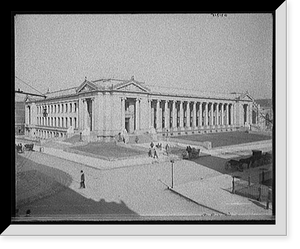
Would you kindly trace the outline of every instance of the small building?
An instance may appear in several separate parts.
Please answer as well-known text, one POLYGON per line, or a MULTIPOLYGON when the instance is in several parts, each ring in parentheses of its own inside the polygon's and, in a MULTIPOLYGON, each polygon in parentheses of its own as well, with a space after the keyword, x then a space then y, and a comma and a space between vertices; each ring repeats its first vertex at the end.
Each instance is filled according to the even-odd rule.
POLYGON ((26 135, 42 138, 51 138, 55 137, 62 138, 69 137, 75 134, 81 134, 83 138, 92 141, 111 141, 118 134, 130 134, 154 133, 158 136, 173 135, 197 134, 215 132, 233 131, 246 128, 257 121, 253 116, 254 99, 247 93, 207 93, 190 89, 177 89, 148 86, 143 82, 139 82, 132 77, 128 80, 112 79, 84 80, 79 86, 58 91, 46 93, 46 98, 31 98, 26 100, 25 111, 25 121, 26 135))
POLYGON ((258 112, 259 120, 259 124, 258 124, 261 130, 272 130, 273 126, 273 108, 272 99, 257 99, 256 102, 259 108, 259 114, 258 112))

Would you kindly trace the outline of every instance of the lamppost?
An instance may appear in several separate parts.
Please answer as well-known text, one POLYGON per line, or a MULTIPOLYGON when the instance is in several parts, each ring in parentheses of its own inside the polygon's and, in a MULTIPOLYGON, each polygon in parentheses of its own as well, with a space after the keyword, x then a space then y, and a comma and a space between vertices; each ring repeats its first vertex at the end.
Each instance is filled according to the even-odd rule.
POLYGON ((234 175, 232 177, 232 193, 235 194, 235 178, 239 179, 240 178, 242 177, 234 175))
POLYGON ((175 187, 174 186, 174 159, 172 159, 170 160, 171 164, 171 169, 172 167, 171 176, 171 182, 172 180, 171 184, 171 188, 175 187))

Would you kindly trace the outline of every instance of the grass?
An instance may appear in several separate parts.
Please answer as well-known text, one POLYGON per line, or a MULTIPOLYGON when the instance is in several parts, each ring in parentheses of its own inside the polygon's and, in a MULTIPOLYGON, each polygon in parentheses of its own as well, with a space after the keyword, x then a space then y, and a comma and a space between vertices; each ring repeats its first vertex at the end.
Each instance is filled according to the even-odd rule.
POLYGON ((121 146, 119 146, 112 142, 91 142, 86 145, 80 146, 76 146, 72 147, 72 150, 76 150, 108 158, 121 158, 135 156, 143 155, 146 153, 145 152, 138 150, 121 146))
POLYGON ((215 133, 191 135, 189 135, 177 136, 173 138, 180 139, 189 141, 202 142, 208 141, 212 142, 213 147, 218 147, 232 145, 236 144, 249 143, 259 141, 268 140, 272 138, 272 137, 266 135, 262 135, 254 134, 243 132, 224 132, 222 133, 215 133))

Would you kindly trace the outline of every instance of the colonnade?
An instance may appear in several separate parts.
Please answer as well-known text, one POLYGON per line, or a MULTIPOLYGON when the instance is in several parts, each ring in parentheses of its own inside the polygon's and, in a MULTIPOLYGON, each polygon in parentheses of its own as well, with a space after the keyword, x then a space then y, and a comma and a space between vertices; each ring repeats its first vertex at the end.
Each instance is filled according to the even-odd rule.
POLYGON ((171 100, 153 99, 149 99, 149 105, 151 108, 151 126, 160 131, 164 129, 169 129, 175 131, 196 129, 199 128, 220 128, 223 126, 234 126, 236 123, 234 112, 235 114, 235 104, 232 102, 222 102, 204 101, 202 102, 194 100, 171 100))

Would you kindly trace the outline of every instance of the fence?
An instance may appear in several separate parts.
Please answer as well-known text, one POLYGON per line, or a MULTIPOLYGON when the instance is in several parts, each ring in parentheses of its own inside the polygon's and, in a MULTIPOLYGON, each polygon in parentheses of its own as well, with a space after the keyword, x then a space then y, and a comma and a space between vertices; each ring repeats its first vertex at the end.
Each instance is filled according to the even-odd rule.
POLYGON ((252 199, 264 201, 271 200, 272 196, 273 195, 268 192, 272 191, 273 171, 265 167, 261 167, 254 171, 253 170, 247 174, 242 174, 239 176, 234 176, 234 180, 232 181, 232 185, 229 191, 236 194, 252 199))
POLYGON ((249 186, 248 183, 247 183, 246 187, 245 184, 241 184, 238 182, 235 183, 235 188, 234 193, 248 198, 264 202, 266 202, 268 199, 271 203, 272 199, 272 189, 267 186, 260 184, 254 184, 249 186))

